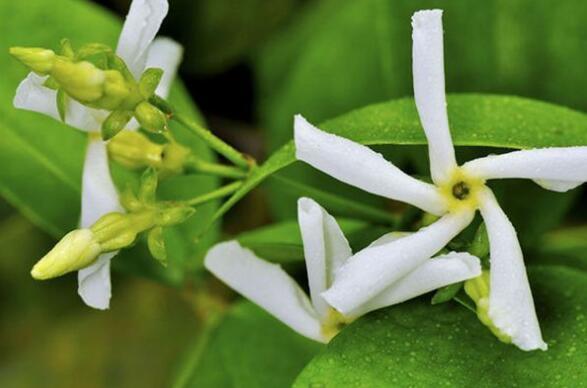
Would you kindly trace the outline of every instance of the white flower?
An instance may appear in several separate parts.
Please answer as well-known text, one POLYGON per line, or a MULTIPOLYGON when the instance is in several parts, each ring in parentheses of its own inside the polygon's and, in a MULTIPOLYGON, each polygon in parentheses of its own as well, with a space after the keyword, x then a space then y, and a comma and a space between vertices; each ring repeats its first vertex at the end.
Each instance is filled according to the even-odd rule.
MULTIPOLYGON (((340 330, 341 326, 370 311, 401 302, 431 291, 437 288, 481 275, 481 267, 478 259, 466 253, 451 253, 424 262, 392 286, 385 289, 375 297, 343 316, 330 307, 321 295, 335 280, 338 270, 352 255, 351 249, 335 219, 310 198, 301 198, 298 202, 298 220, 302 236, 310 294, 310 299, 291 277, 278 265, 267 262, 259 258, 251 251, 240 246, 238 242, 231 241, 218 244, 209 251, 205 259, 205 267, 231 287, 263 308, 300 334, 320 342, 327 342, 340 330)), ((392 240, 400 240, 408 238, 396 233, 384 236, 373 243, 372 247, 383 245, 392 240)))
MULTIPOLYGON (((137 79, 147 67, 155 67, 163 69, 164 73, 156 93, 164 97, 168 95, 170 88, 182 55, 182 47, 177 43, 167 38, 154 38, 168 10, 168 0, 133 0, 119 39, 117 53, 126 63, 133 74, 137 79)), ((89 140, 84 164, 82 182, 82 204, 80 225, 83 229, 89 227, 105 214, 123 210, 110 174, 105 143, 100 138, 100 129, 109 112, 89 108, 70 98, 67 107, 66 123, 75 128, 89 133, 89 140)), ((78 272, 78 293, 87 305, 99 309, 108 309, 111 294, 110 271, 110 261, 117 252, 100 255, 96 262, 78 272)), ((14 107, 46 114, 60 121, 56 101, 56 91, 42 86, 47 77, 41 77, 31 72, 19 85, 14 100, 14 107)), ((133 119, 125 129, 138 129, 138 123, 133 119)))
POLYGON ((405 238, 360 251, 341 267, 331 288, 322 294, 325 300, 342 313, 352 311, 407 274, 444 246, 470 223, 478 208, 486 224, 490 243, 490 279, 489 316, 497 328, 522 350, 546 349, 539 326, 518 240, 513 226, 498 204, 492 192, 485 184, 486 180, 497 178, 530 178, 549 190, 566 191, 587 180, 587 147, 549 148, 518 151, 476 159, 459 167, 456 162, 447 118, 443 59, 442 10, 417 11, 412 18, 413 34, 413 71, 415 100, 421 122, 428 140, 431 174, 434 185, 414 179, 367 147, 317 129, 300 116, 295 117, 295 138, 297 158, 342 181, 374 194, 408 203, 441 217, 437 222, 405 238))

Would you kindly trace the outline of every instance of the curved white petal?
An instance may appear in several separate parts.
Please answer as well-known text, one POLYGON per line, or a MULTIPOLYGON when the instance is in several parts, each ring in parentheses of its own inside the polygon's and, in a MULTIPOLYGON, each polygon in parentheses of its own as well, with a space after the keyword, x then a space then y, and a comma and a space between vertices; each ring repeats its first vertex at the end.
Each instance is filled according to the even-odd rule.
POLYGON ((584 183, 580 181, 578 182, 573 181, 551 180, 534 180, 535 183, 544 188, 548 190, 559 192, 566 192, 570 190, 574 189, 584 183))
POLYGON ((296 115, 294 125, 296 153, 296 158, 305 162, 317 169, 341 181, 371 193, 411 204, 435 215, 442 215, 445 211, 444 203, 437 190, 433 185, 425 183, 411 177, 383 158, 381 154, 377 153, 365 146, 335 135, 324 132, 312 125, 300 115, 296 115))
POLYGON ((311 299, 314 307, 322 319, 327 316, 329 307, 320 294, 332 284, 335 272, 352 254, 351 248, 342 231, 334 218, 326 212, 323 208, 310 198, 299 198, 298 203, 298 220, 302 237, 311 299))
POLYGON ((546 181, 545 187, 559 192, 562 188, 570 189, 578 183, 587 181, 587 146, 579 146, 577 147, 559 147, 525 150, 515 151, 499 155, 493 155, 473 160, 464 164, 463 169, 468 173, 483 179, 508 178, 525 178, 542 181, 546 181), (567 181, 564 186, 551 181, 567 181))
POLYGON ((66 115, 66 123, 75 128, 87 132, 100 133, 102 123, 107 117, 109 113, 103 110, 99 110, 87 107, 76 101, 70 98, 68 100, 66 115))
POLYGON ((461 212, 454 214, 447 214, 433 224, 405 237, 380 245, 365 248, 353 256, 337 271, 334 282, 331 288, 322 294, 325 300, 332 306, 345 315, 349 314, 418 267, 442 248, 471 222, 474 212, 461 212))
POLYGON ((366 314, 371 311, 403 302, 442 287, 476 277, 481 275, 481 265, 478 258, 467 253, 462 253, 452 252, 426 261, 423 264, 367 302, 348 315, 356 317, 366 314))
POLYGON ((486 224, 490 245, 490 282, 489 315, 495 326, 501 331, 511 337, 513 343, 523 350, 547 349, 547 344, 543 341, 523 260, 523 256, 514 227, 498 204, 492 192, 487 188, 482 194, 480 210, 486 224))
POLYGON ((119 251, 107 253, 100 255, 97 261, 90 266, 78 271, 78 293, 84 302, 91 307, 102 310, 109 308, 111 293, 110 266, 110 261, 119 251))
POLYGON ((42 77, 32 72, 18 85, 13 102, 15 108, 41 113, 49 116, 59 121, 59 115, 56 102, 56 91, 43 86, 43 84, 48 77, 46 76, 42 77))
POLYGON ((90 136, 84 164, 82 180, 82 193, 80 226, 85 228, 90 227, 101 217, 106 214, 112 212, 123 211, 122 207, 119 202, 119 198, 110 174, 106 145, 101 139, 90 136))
POLYGON ((444 183, 449 177, 449 173, 457 166, 449 127, 446 106, 443 45, 442 10, 425 10, 416 12, 412 17, 413 61, 413 77, 415 101, 421 122, 428 140, 431 173, 433 181, 437 184, 444 183))
POLYGON ((167 0, 133 0, 128 13, 118 42, 117 53, 126 63, 130 70, 138 80, 144 68, 148 50, 156 35, 168 11, 168 4, 167 0))
POLYGON ((300 334, 320 342, 326 342, 321 333, 321 324, 307 296, 291 277, 278 265, 267 262, 259 258, 251 251, 242 247, 235 240, 218 244, 209 251, 204 262, 207 269, 228 285, 264 309, 300 334))
POLYGON ((164 98, 168 96, 172 83, 176 76, 179 65, 183 55, 183 48, 180 44, 169 38, 156 38, 149 48, 145 66, 147 68, 161 68, 164 72, 162 78, 156 90, 156 94, 164 98))

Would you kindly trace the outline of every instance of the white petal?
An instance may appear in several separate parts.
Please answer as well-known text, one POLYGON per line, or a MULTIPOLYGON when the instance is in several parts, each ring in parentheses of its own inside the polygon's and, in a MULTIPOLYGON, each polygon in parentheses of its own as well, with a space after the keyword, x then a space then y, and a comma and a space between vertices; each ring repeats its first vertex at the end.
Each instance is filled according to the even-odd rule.
POLYGON ((296 153, 296 158, 303 161, 341 181, 371 193, 392 199, 408 203, 433 214, 440 215, 444 213, 445 207, 440 195, 434 186, 415 179, 404 173, 378 153, 365 146, 335 135, 324 132, 310 124, 300 115, 296 115, 294 124, 296 153))
POLYGON ((578 184, 587 181, 587 146, 579 147, 565 147, 547 148, 515 151, 499 155, 493 155, 473 160, 463 165, 463 169, 468 173, 483 179, 508 178, 526 178, 541 181, 546 181, 545 187, 557 191, 573 188, 578 184), (566 181, 563 186, 555 181, 566 181))
POLYGON ((349 244, 335 219, 314 201, 309 198, 299 198, 298 203, 298 220, 301 232, 310 291, 312 303, 321 318, 327 317, 329 307, 320 294, 332 284, 335 272, 352 254, 349 244))
POLYGON ((133 0, 118 42, 117 53, 126 63, 134 76, 138 79, 144 69, 146 59, 149 47, 153 41, 168 11, 168 4, 167 0, 133 0))
POLYGON ((18 86, 13 102, 15 108, 41 113, 49 116, 59 121, 59 115, 56 102, 56 91, 43 86, 43 84, 48 77, 42 77, 30 72, 27 76, 18 86))
POLYGON ((580 181, 578 182, 571 181, 553 180, 534 180, 535 183, 548 190, 559 192, 566 192, 575 188, 584 183, 580 181))
POLYGON ((106 145, 101 139, 90 137, 86 153, 83 171, 82 184, 82 204, 80 225, 85 228, 90 227, 101 217, 106 214, 111 212, 122 211, 122 207, 119 202, 118 195, 110 174, 106 145))
POLYGON ((357 310, 349 314, 350 316, 357 317, 365 314, 370 311, 400 303, 445 286, 479 276, 481 275, 481 266, 478 258, 467 253, 462 253, 452 252, 426 261, 426 262, 363 305, 357 310))
POLYGON ((228 285, 267 311, 300 334, 320 342, 326 341, 321 334, 321 324, 306 294, 296 283, 279 265, 270 263, 256 257, 253 252, 240 246, 235 240, 215 245, 209 252, 204 260, 206 268, 228 285))
POLYGON ((426 10, 417 12, 412 16, 413 62, 413 77, 415 101, 423 128, 426 134, 428 142, 432 180, 437 184, 444 182, 449 178, 448 174, 457 166, 449 127, 446 106, 443 45, 442 10, 426 10))
POLYGON ((147 57, 145 67, 149 68, 153 67, 162 69, 164 71, 163 76, 156 90, 156 94, 164 98, 168 96, 172 83, 176 76, 179 65, 183 55, 183 48, 180 44, 169 38, 156 38, 150 47, 147 57))
POLYGON ((84 302, 91 307, 102 310, 109 308, 111 293, 110 266, 110 261, 119 251, 101 254, 97 261, 90 266, 78 271, 78 293, 84 302))
POLYGON ((89 108, 74 100, 69 97, 66 113, 66 123, 75 128, 87 132, 100 133, 102 122, 109 116, 107 111, 89 108))
POLYGON ((365 248, 350 258, 337 272, 333 286, 322 295, 328 303, 342 313, 346 315, 377 295, 419 266, 441 249, 453 238, 470 223, 474 214, 473 212, 463 212, 454 214, 447 214, 433 224, 405 237, 380 245, 365 248))
POLYGON ((498 204, 492 192, 488 188, 483 194, 480 210, 486 224, 490 245, 490 283, 489 316, 498 329, 512 338, 512 342, 523 350, 532 350, 539 349, 546 350, 547 346, 543 340, 534 306, 534 302, 525 269, 522 252, 513 226, 498 204))

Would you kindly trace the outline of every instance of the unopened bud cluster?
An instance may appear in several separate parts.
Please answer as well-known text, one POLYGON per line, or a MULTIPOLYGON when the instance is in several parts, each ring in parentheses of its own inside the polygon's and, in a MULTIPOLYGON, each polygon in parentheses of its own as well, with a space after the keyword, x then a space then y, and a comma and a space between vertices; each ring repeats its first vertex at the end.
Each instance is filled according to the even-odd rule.
POLYGON ((61 55, 43 48, 12 47, 9 53, 38 75, 48 77, 45 86, 58 90, 57 105, 64 120, 67 106, 62 97, 67 96, 86 106, 111 112, 102 125, 102 137, 106 140, 111 138, 123 129, 133 117, 147 130, 154 132, 163 132, 167 126, 167 116, 148 101, 153 96, 163 74, 161 69, 151 68, 146 70, 137 82, 124 63, 109 47, 98 44, 85 45, 75 52, 67 40, 62 41, 61 55))
POLYGON ((94 263, 100 254, 115 251, 131 246, 136 240, 139 233, 148 232, 147 239, 148 247, 155 258, 165 266, 167 259, 162 228, 182 223, 195 212, 194 208, 178 203, 157 203, 155 199, 155 192, 157 188, 157 176, 152 168, 144 174, 138 196, 129 191, 122 196, 122 201, 128 213, 113 212, 105 215, 89 228, 74 230, 63 237, 50 252, 45 255, 32 269, 31 274, 34 278, 40 280, 54 278, 86 267, 94 263))

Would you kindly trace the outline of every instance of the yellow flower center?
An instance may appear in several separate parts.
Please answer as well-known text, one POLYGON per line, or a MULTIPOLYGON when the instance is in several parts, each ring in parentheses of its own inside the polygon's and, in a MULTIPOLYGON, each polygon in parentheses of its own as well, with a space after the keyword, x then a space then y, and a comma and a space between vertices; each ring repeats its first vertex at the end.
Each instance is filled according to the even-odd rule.
POLYGON ((453 212, 463 210, 474 210, 478 207, 479 201, 479 194, 485 185, 485 181, 476 177, 472 177, 463 172, 461 168, 456 168, 447 181, 439 185, 439 190, 445 201, 449 212, 453 212))
POLYGON ((332 308, 330 308, 326 317, 322 323, 322 335, 328 342, 335 336, 347 325, 351 323, 352 319, 344 317, 343 315, 336 310, 332 308))

